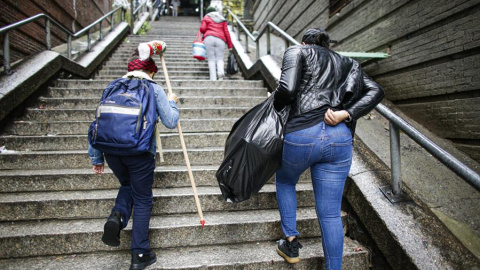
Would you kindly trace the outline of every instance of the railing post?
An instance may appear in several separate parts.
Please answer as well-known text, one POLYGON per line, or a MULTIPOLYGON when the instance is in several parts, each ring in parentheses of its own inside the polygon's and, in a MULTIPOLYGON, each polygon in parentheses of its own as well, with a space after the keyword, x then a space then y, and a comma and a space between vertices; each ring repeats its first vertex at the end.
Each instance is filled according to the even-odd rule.
POLYGON ((401 177, 400 142, 400 134, 399 129, 394 123, 390 122, 389 126, 390 132, 390 146, 391 166, 392 188, 394 195, 399 195, 401 192, 401 185, 402 187, 401 177))
POLYGON ((399 127, 391 121, 389 122, 390 138, 390 147, 391 169, 391 186, 386 186, 380 187, 380 189, 387 199, 392 203, 410 200, 407 194, 402 193, 401 171, 400 148, 400 134, 399 127))
POLYGON ((108 32, 112 32, 114 27, 114 15, 113 17, 114 14, 111 15, 111 16, 110 31, 108 32))
POLYGON ((260 38, 259 40, 258 35, 255 41, 256 45, 256 60, 259 60, 260 58, 260 38))
POLYGON ((69 34, 67 38, 67 50, 68 58, 71 59, 72 57, 72 50, 71 46, 72 36, 69 34))
POLYGON ((5 32, 4 36, 3 34, 3 41, 4 59, 4 73, 7 74, 11 74, 10 67, 10 52, 9 41, 9 37, 8 32, 5 32))
POLYGON ((99 39, 100 41, 103 40, 103 21, 104 20, 100 21, 99 34, 99 39))
POLYGON ((91 31, 90 28, 87 32, 87 49, 90 53, 92 51, 91 48, 91 31))
POLYGON ((248 46, 248 35, 246 31, 245 33, 245 53, 249 53, 248 46))
POLYGON ((46 44, 47 50, 51 50, 51 40, 50 25, 50 21, 47 17, 46 20, 45 25, 45 29, 46 35, 45 33, 46 40, 46 44))
POLYGON ((123 8, 122 7, 121 18, 122 22, 126 21, 125 20, 125 14, 126 10, 123 8))
POLYGON ((130 26, 132 32, 133 32, 134 26, 134 0, 131 0, 131 5, 130 9, 131 11, 130 26))
POLYGON ((98 40, 103 40, 103 20, 101 20, 100 23, 100 38, 99 36, 98 40))
POLYGON ((266 38, 267 48, 267 55, 270 55, 271 53, 271 34, 270 36, 271 32, 270 27, 269 25, 265 26, 267 27, 267 34, 266 38))
POLYGON ((240 41, 241 41, 240 36, 240 27, 237 21, 237 40, 240 41))

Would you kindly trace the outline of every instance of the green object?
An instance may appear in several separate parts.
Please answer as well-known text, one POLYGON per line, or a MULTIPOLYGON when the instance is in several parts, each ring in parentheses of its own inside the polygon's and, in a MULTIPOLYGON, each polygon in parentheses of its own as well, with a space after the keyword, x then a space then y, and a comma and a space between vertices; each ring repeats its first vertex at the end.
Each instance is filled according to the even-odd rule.
POLYGON ((338 54, 349 57, 354 58, 379 58, 381 59, 386 58, 389 56, 388 53, 383 53, 379 52, 375 53, 357 52, 337 52, 338 54))
POLYGON ((207 15, 208 13, 216 11, 216 8, 213 6, 209 6, 206 10, 207 15))

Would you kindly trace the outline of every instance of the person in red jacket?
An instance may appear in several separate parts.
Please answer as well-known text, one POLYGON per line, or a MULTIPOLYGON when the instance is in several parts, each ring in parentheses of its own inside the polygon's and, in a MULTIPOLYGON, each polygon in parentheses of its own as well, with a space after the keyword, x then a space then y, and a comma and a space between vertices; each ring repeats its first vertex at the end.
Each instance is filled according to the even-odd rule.
POLYGON ((207 15, 204 16, 201 23, 200 31, 203 35, 203 40, 206 47, 210 76, 210 80, 223 80, 224 74, 224 55, 225 43, 227 44, 229 51, 233 47, 227 26, 226 19, 218 12, 217 12, 215 7, 209 6, 206 11, 207 15))

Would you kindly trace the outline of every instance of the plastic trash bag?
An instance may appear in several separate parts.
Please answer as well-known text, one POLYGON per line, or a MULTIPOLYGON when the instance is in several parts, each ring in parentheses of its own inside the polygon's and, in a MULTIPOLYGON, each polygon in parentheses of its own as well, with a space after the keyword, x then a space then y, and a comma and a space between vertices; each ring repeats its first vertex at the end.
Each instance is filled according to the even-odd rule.
POLYGON ((234 125, 226 141, 224 160, 217 171, 216 176, 223 196, 226 201, 239 202, 249 199, 254 194, 258 193, 265 183, 270 179, 281 164, 284 137, 283 133, 285 124, 288 118, 289 107, 285 107, 281 112, 277 112, 273 107, 273 95, 261 103, 254 107, 239 119, 234 125))
POLYGON ((232 51, 230 51, 227 61, 227 71, 226 69, 227 74, 232 75, 238 73, 238 66, 234 55, 232 51))

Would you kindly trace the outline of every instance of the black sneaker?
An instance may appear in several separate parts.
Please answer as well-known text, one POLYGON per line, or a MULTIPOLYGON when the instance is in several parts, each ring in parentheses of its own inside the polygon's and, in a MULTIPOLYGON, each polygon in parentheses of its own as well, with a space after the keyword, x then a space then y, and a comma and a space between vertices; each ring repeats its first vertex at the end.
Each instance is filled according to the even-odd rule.
POLYGON ((156 255, 154 252, 150 252, 150 254, 138 254, 132 253, 132 256, 130 270, 141 270, 145 268, 150 265, 155 263, 157 259, 156 255))
POLYGON ((286 262, 293 264, 294 263, 298 263, 299 261, 299 249, 303 246, 299 243, 297 238, 294 238, 291 243, 290 241, 282 239, 278 241, 277 242, 277 247, 276 249, 278 254, 286 260, 286 262))
POLYGON ((110 246, 114 246, 116 247, 120 245, 120 233, 122 226, 122 214, 118 211, 114 211, 109 217, 107 221, 104 226, 104 232, 102 238, 103 243, 110 246))

